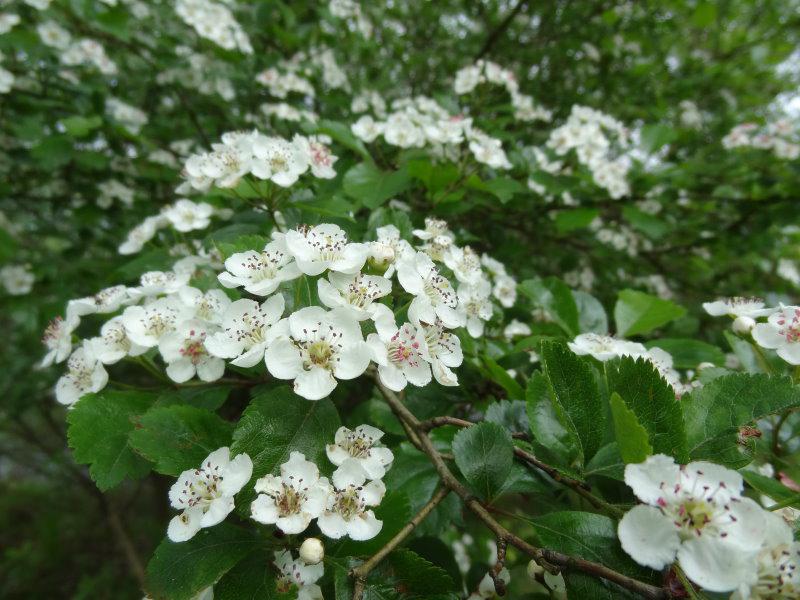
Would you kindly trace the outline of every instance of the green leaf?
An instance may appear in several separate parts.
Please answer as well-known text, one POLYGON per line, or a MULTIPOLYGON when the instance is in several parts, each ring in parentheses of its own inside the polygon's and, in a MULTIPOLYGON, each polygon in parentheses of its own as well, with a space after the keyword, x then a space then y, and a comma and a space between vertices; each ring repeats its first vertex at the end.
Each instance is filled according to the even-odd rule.
POLYGON ((677 137, 677 133, 671 128, 665 125, 659 124, 650 124, 642 127, 641 132, 641 146, 644 151, 650 153, 655 153, 665 145, 671 142, 677 137))
POLYGON ((648 440, 648 433, 638 420, 634 412, 628 408, 623 399, 617 392, 612 392, 610 399, 610 405, 619 452, 625 463, 641 463, 654 452, 648 440))
POLYGON ((651 341, 645 344, 647 348, 659 347, 669 353, 672 357, 676 368, 681 369, 695 369, 700 363, 707 362, 722 367, 725 363, 725 354, 717 347, 702 341, 690 339, 660 339, 651 341))
POLYGON ((457 465, 472 489, 488 501, 492 500, 503 485, 510 472, 513 461, 513 446, 510 433, 495 423, 483 422, 458 432, 451 443, 457 465))
POLYGON ((587 363, 569 350, 565 343, 557 341, 544 341, 541 348, 541 356, 544 372, 550 385, 554 401, 561 409, 571 428, 577 435, 581 446, 584 463, 589 461, 602 444, 605 427, 605 408, 593 372, 587 363))
POLYGON ((585 292, 578 290, 573 290, 572 295, 578 311, 579 319, 579 329, 581 333, 591 333, 608 334, 608 319, 603 305, 593 296, 585 292))
POLYGON ((776 503, 780 503, 795 500, 789 505, 800 510, 800 499, 797 492, 787 487, 775 479, 745 468, 739 471, 743 478, 749 485, 762 494, 768 496, 776 503))
POLYGON ((85 136, 102 125, 102 118, 98 116, 85 117, 78 115, 64 118, 61 122, 68 134, 74 137, 81 137, 85 136))
POLYGON ((188 469, 196 468, 212 452, 221 447, 229 445, 233 426, 212 412, 190 406, 174 405, 173 406, 153 408, 142 416, 137 427, 130 435, 130 443, 139 453, 154 463, 154 470, 163 474, 176 476, 188 469))
POLYGON ((485 190, 495 196, 503 204, 507 203, 515 195, 523 192, 527 189, 523 185, 514 179, 506 177, 502 177, 489 180, 484 182, 483 186, 485 190))
POLYGON ((348 124, 335 121, 327 120, 322 120, 316 124, 315 133, 319 133, 328 135, 335 141, 352 150, 360 155, 367 161, 372 162, 372 158, 362 141, 353 134, 348 124))
POLYGON ((561 459, 561 464, 570 465, 580 458, 581 450, 580 441, 574 427, 566 416, 562 407, 556 400, 545 376, 539 372, 535 372, 529 380, 526 393, 528 416, 532 434, 538 443, 551 450, 553 454, 561 459))
POLYGON ((288 460, 291 450, 303 453, 309 461, 317 463, 321 468, 328 463, 325 450, 326 444, 333 442, 334 435, 341 424, 337 411, 329 399, 309 401, 296 395, 289 387, 284 385, 260 392, 248 405, 234 431, 231 455, 247 453, 253 461, 253 478, 240 494, 243 506, 254 498, 253 481, 269 473, 277 473, 280 465, 288 460))
POLYGON ((394 584, 396 588, 403 589, 404 593, 414 595, 445 594, 456 590, 453 580, 445 570, 433 564, 409 549, 401 548, 392 552, 386 559, 384 573, 378 576, 383 579, 388 576, 394 584))
POLYGON ((150 464, 143 458, 135 453, 129 442, 129 435, 134 429, 140 417, 154 401, 154 396, 147 393, 111 391, 107 390, 98 394, 94 394, 83 397, 67 415, 69 446, 73 449, 75 462, 90 465, 89 472, 99 489, 104 491, 115 486, 127 478, 134 479, 142 477, 150 471, 150 464))
POLYGON ((224 404, 232 388, 227 385, 220 385, 218 386, 206 386, 188 387, 175 390, 171 390, 160 395, 157 401, 157 406, 187 405, 212 411, 216 410, 224 404))
POLYGON ((655 453, 663 453, 674 457, 681 463, 687 462, 688 454, 682 403, 676 399, 673 391, 650 361, 640 358, 623 357, 617 361, 605 363, 609 392, 616 392, 622 396, 628 409, 632 411, 641 425, 647 430, 649 442, 655 453))
POLYGON ((187 542, 175 543, 166 538, 159 544, 147 567, 146 587, 148 594, 156 600, 188 600, 205 588, 214 584, 243 558, 262 544, 253 531, 240 528, 224 522, 214 527, 203 529, 187 542))
POLYGON ((271 552, 256 552, 247 556, 223 576, 214 587, 214 600, 272 600, 278 598, 276 572, 274 568, 270 565, 270 561, 273 556, 271 552))
POLYGON ((620 481, 624 481, 624 473, 625 463, 620 454, 618 446, 616 442, 612 442, 600 448, 593 458, 586 466, 584 473, 584 477, 597 476, 603 476, 620 481))
POLYGON ((754 445, 752 439, 739 443, 739 427, 754 424, 762 418, 800 405, 800 388, 793 385, 790 378, 757 374, 733 373, 713 380, 701 388, 695 390, 683 401, 691 459, 708 459, 731 468, 741 468, 752 460, 754 445))
POLYGON ((501 366, 486 354, 482 358, 488 372, 490 379, 505 389, 510 399, 521 399, 525 397, 525 392, 519 383, 501 366))
POLYGON ((403 170, 389 172, 381 171, 371 163, 363 162, 353 167, 344 175, 343 188, 347 195, 361 202, 366 208, 373 209, 377 208, 393 197, 408 189, 411 184, 411 179, 407 171, 403 170))
POLYGON ((587 227, 599 214, 599 209, 593 208, 575 208, 558 211, 555 216, 555 223, 556 231, 562 235, 573 231, 587 227))
POLYGON ((520 291, 526 295, 538 306, 545 309, 553 319, 569 336, 576 336, 580 331, 577 305, 571 291, 563 281, 553 277, 545 279, 531 279, 523 281, 519 286, 520 291))
POLYGON ((684 315, 686 310, 672 302, 638 291, 627 289, 619 292, 617 302, 614 309, 614 315, 618 335, 626 337, 646 333, 684 315))
POLYGON ((646 213, 633 206, 624 206, 622 210, 623 217, 636 229, 640 231, 652 239, 658 240, 668 233, 670 229, 667 223, 659 217, 646 213))
POLYGON ((31 155, 37 162, 39 167, 44 170, 48 170, 60 167, 68 163, 71 159, 73 151, 73 144, 71 139, 65 135, 54 135, 45 138, 37 145, 31 149, 31 155))

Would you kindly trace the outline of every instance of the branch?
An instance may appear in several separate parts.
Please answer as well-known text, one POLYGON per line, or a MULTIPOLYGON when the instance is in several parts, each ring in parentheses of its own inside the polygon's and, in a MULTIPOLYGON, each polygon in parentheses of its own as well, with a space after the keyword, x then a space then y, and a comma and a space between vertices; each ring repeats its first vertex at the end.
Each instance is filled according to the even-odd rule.
POLYGON ((538 562, 543 561, 564 570, 575 570, 594 577, 607 580, 650 600, 666 600, 672 597, 667 590, 628 577, 603 565, 544 548, 539 548, 530 544, 509 531, 495 519, 470 491, 454 476, 422 427, 422 423, 405 407, 396 394, 387 388, 376 378, 376 385, 394 414, 411 429, 415 432, 424 452, 429 457, 441 479, 442 484, 460 497, 468 509, 472 512, 494 533, 498 540, 512 545, 538 562))
POLYGON ((526 5, 526 1, 520 1, 508 14, 503 20, 489 35, 478 54, 476 55, 475 60, 480 59, 485 56, 508 28, 513 20, 526 5))
POLYGON ((355 578, 353 600, 362 600, 366 579, 369 574, 382 560, 405 540, 412 532, 451 491, 446 487, 440 487, 433 496, 407 524, 385 545, 368 560, 350 571, 350 575, 355 578))

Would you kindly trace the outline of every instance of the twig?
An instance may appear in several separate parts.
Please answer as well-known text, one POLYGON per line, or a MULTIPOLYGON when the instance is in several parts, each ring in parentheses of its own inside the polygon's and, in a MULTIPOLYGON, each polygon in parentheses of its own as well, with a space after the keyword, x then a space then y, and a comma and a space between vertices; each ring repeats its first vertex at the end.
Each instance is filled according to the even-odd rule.
POLYGON ((594 577, 607 580, 650 600, 665 600, 671 597, 667 590, 631 578, 609 568, 604 565, 544 548, 538 548, 513 534, 497 521, 480 502, 452 473, 433 444, 427 433, 421 430, 421 423, 403 404, 394 392, 386 388, 376 377, 376 385, 393 412, 401 421, 405 421, 410 428, 414 430, 423 449, 433 464, 445 487, 455 492, 462 500, 468 509, 480 519, 495 535, 498 539, 510 544, 539 562, 543 561, 564 570, 575 570, 594 577))
POLYGON ((526 5, 526 1, 520 1, 508 14, 503 20, 490 34, 477 55, 476 54, 475 60, 483 58, 492 48, 502 35, 509 27, 513 20, 526 5))
POLYGON ((357 567, 351 570, 350 575, 355 578, 353 600, 362 600, 366 579, 369 574, 383 559, 403 542, 412 532, 451 491, 446 487, 439 487, 433 496, 407 524, 387 543, 369 559, 357 567))
POLYGON ((497 559, 495 564, 490 571, 490 576, 494 584, 496 593, 499 596, 504 596, 506 592, 506 586, 504 581, 498 576, 504 567, 506 558, 507 541, 502 538, 498 538, 497 543, 497 559))

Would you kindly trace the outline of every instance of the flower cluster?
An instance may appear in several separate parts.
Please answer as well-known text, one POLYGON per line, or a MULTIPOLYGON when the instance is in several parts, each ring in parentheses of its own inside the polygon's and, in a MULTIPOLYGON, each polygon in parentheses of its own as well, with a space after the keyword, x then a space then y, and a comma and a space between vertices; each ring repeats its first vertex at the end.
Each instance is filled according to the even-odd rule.
POLYGON ((126 239, 118 248, 119 253, 124 255, 135 254, 142 250, 145 244, 152 240, 160 229, 170 226, 182 233, 204 229, 209 226, 211 217, 216 216, 225 217, 229 216, 229 211, 225 209, 217 209, 205 202, 196 203, 186 199, 180 199, 173 203, 163 208, 158 215, 148 217, 138 225, 128 232, 126 239))
POLYGON ((679 465, 670 457, 661 454, 648 457, 644 463, 626 465, 625 481, 642 503, 626 513, 619 523, 618 535, 623 548, 637 563, 659 570, 676 561, 689 579, 706 590, 714 592, 735 592, 730 598, 791 598, 800 590, 800 544, 793 542, 792 531, 781 517, 763 509, 753 500, 743 495, 743 481, 740 474, 715 464, 702 461, 679 465))
POLYGON ((282 187, 291 187, 308 169, 315 177, 329 179, 336 176, 333 166, 337 159, 328 146, 330 139, 323 137, 306 137, 297 135, 290 141, 283 138, 266 136, 256 131, 248 132, 230 132, 222 135, 221 143, 213 144, 211 152, 191 155, 186 161, 184 171, 186 181, 177 189, 178 193, 186 193, 191 190, 206 191, 213 186, 224 188, 236 187, 244 176, 251 175, 260 180, 268 180, 282 187))
POLYGON ((160 71, 155 80, 160 84, 180 83, 181 85, 205 95, 217 94, 222 98, 229 101, 234 99, 236 95, 232 82, 226 75, 226 64, 221 61, 213 59, 206 55, 195 52, 190 48, 185 46, 178 46, 175 50, 178 56, 185 58, 187 65, 160 71))
POLYGON ((236 20, 229 8, 223 4, 209 0, 177 0, 175 7, 176 14, 186 23, 195 29, 198 35, 211 41, 227 50, 238 50, 246 54, 253 54, 253 48, 247 35, 236 20))
POLYGON ((564 156, 574 149, 579 162, 590 170, 595 183, 606 190, 612 198, 620 198, 630 193, 630 188, 626 178, 631 165, 629 158, 623 153, 629 146, 629 131, 624 125, 612 117, 599 111, 584 106, 574 105, 569 117, 565 123, 551 132, 546 145, 559 156, 564 156))
POLYGON ((373 27, 371 22, 367 19, 358 3, 353 0, 329 0, 328 8, 332 16, 339 18, 345 19, 354 24, 356 29, 366 38, 371 38, 373 31, 373 27))
POLYGON ((143 126, 148 122, 148 117, 145 112, 118 99, 113 97, 107 97, 105 107, 106 113, 115 121, 124 127, 133 134, 138 134, 143 126))
POLYGON ((32 290, 35 278, 28 265, 5 265, 0 270, 0 281, 8 294, 13 295, 23 295, 27 294, 32 290))
MULTIPOLYGON (((64 48, 58 47, 61 63, 67 66, 91 65, 98 69, 103 75, 116 75, 118 71, 117 66, 107 55, 103 46, 97 41, 85 38, 72 42, 68 33, 61 31, 67 35, 68 40, 64 48)), ((53 35, 55 30, 51 29, 48 33, 50 34, 50 43, 62 43, 63 39, 53 35)), ((42 37, 43 43, 48 44, 48 40, 42 37)), ((43 35, 41 29, 39 35, 43 35)))
POLYGON ((101 208, 106 209, 110 207, 115 199, 120 201, 124 206, 129 207, 133 204, 136 191, 115 179, 112 179, 104 182, 98 183, 97 187, 98 195, 96 199, 97 205, 101 208))
POLYGON ((383 523, 376 518, 372 508, 379 505, 386 491, 382 479, 394 458, 391 451, 379 444, 383 432, 368 425, 359 425, 354 431, 342 426, 336 433, 334 442, 326 447, 327 457, 337 467, 330 480, 320 476, 317 466, 306 459, 302 453, 292 451, 289 461, 280 466, 280 475, 267 475, 255 481, 255 489, 258 495, 251 505, 251 517, 262 524, 274 524, 285 534, 296 534, 304 532, 315 518, 322 534, 333 539, 339 539, 346 536, 359 541, 371 539, 380 532, 383 523))
POLYGON ((20 23, 20 16, 14 13, 4 13, 0 13, 0 35, 4 34, 8 32, 15 26, 20 23))
POLYGON ((477 161, 497 169, 510 169, 511 165, 502 147, 500 140, 491 137, 473 125, 472 119, 463 115, 451 115, 435 101, 423 96, 394 101, 392 105, 392 111, 383 119, 377 122, 371 115, 364 115, 351 126, 352 133, 369 144, 380 136, 390 145, 405 148, 420 148, 428 146, 439 156, 452 160, 458 160, 460 145, 468 142, 469 149, 477 161))
POLYGON ((800 157, 800 145, 797 141, 797 127, 787 119, 781 119, 768 124, 766 127, 760 127, 755 123, 745 123, 735 126, 722 140, 723 147, 727 149, 742 147, 750 147, 758 149, 772 150, 775 157, 790 160, 794 160, 800 157))
POLYGON ((490 61, 478 60, 475 64, 461 69, 456 74, 454 84, 454 90, 457 94, 462 95, 470 93, 481 84, 488 83, 504 87, 510 95, 515 118, 524 121, 534 121, 538 120, 549 122, 552 118, 552 112, 539 106, 535 106, 532 97, 521 93, 519 89, 519 84, 513 72, 503 68, 499 65, 490 61))

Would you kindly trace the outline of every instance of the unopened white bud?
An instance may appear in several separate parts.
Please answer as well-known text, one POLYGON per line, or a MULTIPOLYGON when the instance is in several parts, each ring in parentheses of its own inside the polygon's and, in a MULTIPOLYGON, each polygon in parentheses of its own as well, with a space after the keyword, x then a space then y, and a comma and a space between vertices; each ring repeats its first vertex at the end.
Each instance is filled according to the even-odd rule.
POLYGON ((708 368, 714 368, 714 364, 710 362, 703 362, 697 365, 697 371, 701 371, 708 368))
POLYGON ((318 538, 307 538, 302 544, 299 551, 299 555, 303 562, 310 565, 317 564, 323 560, 324 556, 324 545, 318 538))
POLYGON ((734 332, 741 334, 749 334, 750 332, 756 324, 755 320, 753 318, 745 316, 738 316, 734 321, 732 327, 734 332))
POLYGON ((532 579, 536 579, 536 577, 540 575, 544 572, 544 568, 534 560, 530 560, 527 566, 527 572, 528 576, 532 579))

